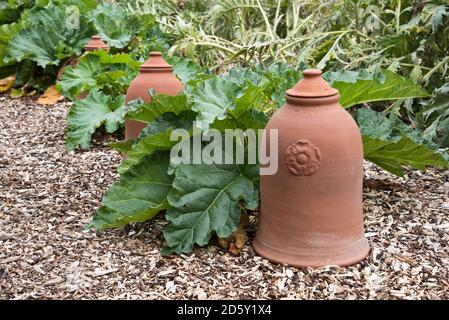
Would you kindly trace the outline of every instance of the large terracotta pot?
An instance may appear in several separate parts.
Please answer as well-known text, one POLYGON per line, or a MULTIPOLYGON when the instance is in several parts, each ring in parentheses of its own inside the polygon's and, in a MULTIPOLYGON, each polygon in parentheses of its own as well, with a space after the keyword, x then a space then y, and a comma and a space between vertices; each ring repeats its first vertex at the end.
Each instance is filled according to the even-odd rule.
POLYGON ((91 51, 100 50, 109 51, 110 48, 109 47, 106 43, 104 43, 99 35, 95 35, 93 36, 92 36, 90 41, 84 46, 84 51, 91 51))
MULTIPOLYGON (((160 52, 151 52, 149 58, 145 63, 141 65, 138 76, 132 81, 128 89, 126 97, 126 102, 139 98, 143 99, 146 103, 151 101, 151 97, 148 91, 150 89, 155 89, 156 93, 161 93, 171 95, 175 95, 184 89, 182 84, 173 73, 173 67, 164 60, 160 52)), ((133 120, 126 120, 125 125, 125 139, 134 139, 138 137, 141 131, 147 124, 133 120)))
POLYGON ((273 175, 262 175, 260 181, 261 203, 260 220, 253 246, 258 254, 274 262, 298 266, 350 265, 363 259, 369 253, 369 246, 364 234, 362 195, 363 165, 363 152, 361 136, 355 121, 338 103, 339 95, 338 90, 332 88, 322 79, 320 70, 306 70, 302 80, 286 94, 286 104, 275 113, 266 126, 267 142, 270 136, 269 129, 278 129, 278 171, 273 175))

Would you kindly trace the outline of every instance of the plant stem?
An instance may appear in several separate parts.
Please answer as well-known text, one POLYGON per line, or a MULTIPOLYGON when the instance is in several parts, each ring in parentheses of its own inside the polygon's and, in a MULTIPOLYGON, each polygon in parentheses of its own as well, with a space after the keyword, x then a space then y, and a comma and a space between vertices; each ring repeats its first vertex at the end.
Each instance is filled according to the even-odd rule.
POLYGON ((358 0, 357 2, 356 0, 354 5, 355 11, 355 28, 357 32, 356 35, 356 40, 359 44, 360 40, 359 32, 360 33, 361 33, 360 28, 361 30, 360 25, 359 8, 358 0))
POLYGON ((446 57, 434 67, 425 75, 424 74, 423 80, 425 80, 427 82, 433 74, 434 73, 443 65, 447 62, 449 61, 449 56, 446 57))
POLYGON ((273 32, 267 16, 265 11, 262 6, 260 2, 260 0, 257 0, 258 5, 261 13, 263 17, 267 30, 268 33, 273 40, 275 39, 275 36, 273 32))

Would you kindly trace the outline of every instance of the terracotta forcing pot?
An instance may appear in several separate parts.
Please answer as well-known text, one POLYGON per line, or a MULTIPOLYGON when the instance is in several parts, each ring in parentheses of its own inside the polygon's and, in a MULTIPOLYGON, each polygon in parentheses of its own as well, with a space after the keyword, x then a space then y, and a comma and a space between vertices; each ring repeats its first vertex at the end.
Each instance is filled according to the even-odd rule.
POLYGON ((339 93, 322 79, 320 70, 305 70, 303 79, 286 93, 286 104, 275 113, 266 126, 266 140, 269 147, 270 129, 278 129, 278 171, 273 175, 261 175, 260 183, 261 201, 260 220, 253 246, 258 254, 276 263, 284 263, 294 266, 316 267, 327 265, 350 265, 363 259, 369 253, 369 246, 364 234, 362 194, 363 168, 363 151, 361 135, 355 121, 339 104, 339 93))
MULTIPOLYGON (((148 91, 150 89, 155 89, 156 93, 161 93, 171 95, 175 95, 184 89, 182 84, 173 73, 173 69, 171 65, 166 62, 162 57, 161 52, 151 52, 148 60, 143 64, 140 67, 138 76, 132 81, 128 89, 126 97, 126 103, 135 99, 140 98, 147 102, 151 102, 151 97, 148 91)), ((138 137, 142 129, 148 124, 133 120, 126 120, 125 125, 125 139, 134 139, 138 137)))
POLYGON ((99 35, 95 35, 93 36, 92 36, 90 41, 84 46, 84 51, 91 51, 100 50, 109 51, 110 49, 108 45, 102 41, 101 37, 99 35))
MULTIPOLYGON (((96 35, 92 36, 90 41, 84 46, 84 50, 85 52, 89 52, 98 50, 109 51, 110 49, 108 45, 102 41, 101 37, 99 35, 96 35)), ((79 94, 77 98, 81 100, 81 99, 85 99, 88 95, 89 93, 84 91, 79 94)), ((72 66, 76 66, 78 62, 77 60, 76 63, 72 66)))

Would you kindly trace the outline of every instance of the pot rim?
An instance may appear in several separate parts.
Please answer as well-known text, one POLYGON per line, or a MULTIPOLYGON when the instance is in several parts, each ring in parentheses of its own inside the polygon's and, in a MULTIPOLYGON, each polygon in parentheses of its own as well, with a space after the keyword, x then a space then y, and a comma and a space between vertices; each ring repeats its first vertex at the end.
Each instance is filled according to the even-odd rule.
POLYGON ((315 97, 305 97, 291 96, 287 94, 285 96, 287 103, 293 106, 307 106, 328 105, 338 103, 340 98, 340 94, 338 93, 336 94, 327 96, 315 97))
POLYGON ((173 70, 173 68, 171 67, 140 67, 139 70, 140 72, 145 73, 166 72, 172 72, 173 70))

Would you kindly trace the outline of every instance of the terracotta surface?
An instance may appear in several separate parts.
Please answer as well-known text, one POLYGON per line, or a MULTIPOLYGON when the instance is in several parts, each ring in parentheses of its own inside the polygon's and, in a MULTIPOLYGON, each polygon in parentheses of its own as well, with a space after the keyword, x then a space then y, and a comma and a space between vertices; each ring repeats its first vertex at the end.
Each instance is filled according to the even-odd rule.
POLYGON ((332 88, 322 79, 320 70, 306 70, 302 80, 286 94, 287 103, 276 112, 267 124, 266 129, 278 129, 279 139, 278 147, 279 165, 277 173, 273 175, 262 175, 260 183, 261 201, 260 220, 253 246, 258 254, 276 263, 284 263, 294 266, 350 265, 363 259, 369 253, 369 246, 364 234, 362 194, 363 168, 363 152, 361 136, 355 121, 338 103, 339 97, 338 91, 332 88))
POLYGON ((91 51, 100 50, 109 51, 110 48, 109 47, 106 43, 104 43, 99 35, 96 35, 92 36, 90 41, 84 46, 84 50, 87 51, 91 51))
MULTIPOLYGON (((126 97, 126 102, 139 98, 143 99, 146 103, 151 101, 151 97, 148 92, 149 89, 155 89, 156 93, 175 95, 183 90, 183 86, 173 73, 173 69, 163 58, 161 52, 151 52, 149 58, 145 63, 141 65, 138 76, 133 80, 128 89, 126 97)), ((125 139, 133 139, 137 138, 141 131, 147 124, 133 120, 126 120, 125 127, 125 139)))

